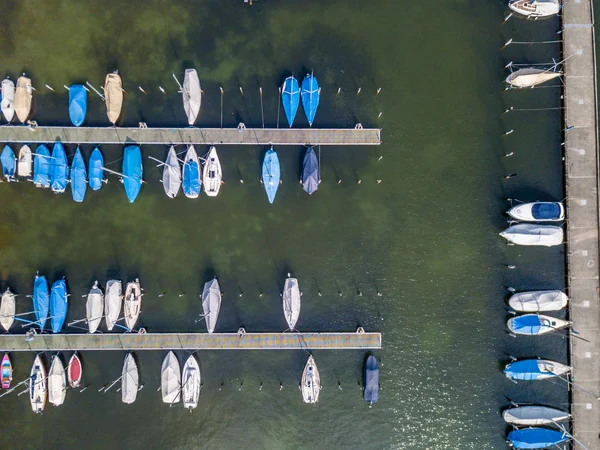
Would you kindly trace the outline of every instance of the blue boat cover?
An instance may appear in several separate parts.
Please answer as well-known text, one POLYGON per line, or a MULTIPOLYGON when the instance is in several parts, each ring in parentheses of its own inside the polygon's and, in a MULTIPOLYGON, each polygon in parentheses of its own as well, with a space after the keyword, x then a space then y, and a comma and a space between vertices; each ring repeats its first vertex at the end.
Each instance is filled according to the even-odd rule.
POLYGON ((319 167, 317 158, 313 148, 311 146, 307 151, 305 155, 303 165, 302 180, 303 190, 309 194, 311 194, 317 190, 319 185, 319 167))
POLYGON ((535 203, 532 207, 532 215, 534 219, 543 220, 555 220, 559 218, 561 209, 558 203, 535 203))
POLYGON ((282 101, 285 114, 290 127, 292 127, 299 106, 300 98, 300 91, 298 82, 295 77, 291 76, 284 81, 282 92, 282 101))
POLYGON ((49 309, 49 295, 48 284, 45 276, 36 276, 34 283, 33 298, 33 306, 36 317, 36 321, 39 325, 41 330, 44 328, 47 320, 49 309))
POLYGON ((8 178, 12 178, 15 176, 16 160, 15 155, 13 151, 9 145, 5 145, 1 155, 0 156, 0 161, 2 165, 2 173, 4 177, 8 178))
POLYGON ((87 187, 87 174, 84 160, 79 147, 78 147, 72 162, 70 175, 71 177, 71 187, 73 200, 76 202, 83 202, 87 187))
POLYGON ((87 92, 83 85, 72 85, 69 89, 69 117, 74 126, 81 126, 84 122, 87 110, 87 92))
POLYGON ((377 361, 374 355, 368 357, 365 365, 364 384, 364 402, 374 403, 378 401, 379 379, 379 370, 377 361))
POLYGON ((66 283, 64 280, 58 280, 53 283, 50 296, 50 309, 51 327, 53 333, 60 333, 67 315, 68 305, 66 283))
POLYGON ((33 182, 37 185, 46 188, 50 187, 50 175, 51 164, 50 153, 47 147, 42 144, 37 147, 34 157, 34 169, 33 182))
POLYGON ((103 156, 99 148, 97 146, 93 151, 90 157, 89 162, 89 185, 91 189, 95 191, 101 189, 103 182, 103 167, 104 165, 103 156))
POLYGON ((143 169, 141 156, 141 152, 139 146, 129 146, 124 148, 124 154, 122 167, 122 171, 125 176, 123 182, 127 197, 130 203, 133 203, 136 199, 141 189, 143 169))
POLYGON ((195 196, 199 195, 201 190, 200 177, 200 170, 198 162, 190 160, 183 164, 183 176, 182 185, 183 191, 186 196, 195 196))
POLYGON ((319 85, 315 77, 311 74, 307 74, 302 83, 302 102, 304 111, 309 124, 312 126, 319 103, 320 95, 319 85))
POLYGON ((516 449, 544 449, 554 447, 563 442, 567 442, 569 438, 568 435, 563 432, 545 428, 533 427, 535 428, 527 428, 511 431, 508 435, 508 442, 516 449))
POLYGON ((50 170, 50 181, 52 190, 57 193, 61 193, 65 191, 67 186, 69 175, 69 168, 66 153, 61 142, 57 141, 53 146, 50 170))
POLYGON ((507 377, 514 380, 538 380, 542 375, 546 376, 553 376, 553 372, 541 370, 536 359, 528 359, 526 360, 521 360, 510 363, 505 367, 504 372, 507 377))
MULTIPOLYGON (((542 327, 542 324, 537 314, 526 314, 526 315, 514 317, 512 321, 512 326, 515 332, 518 332, 524 334, 534 335, 539 334, 542 327)), ((546 325, 544 328, 548 328, 546 325)))
POLYGON ((280 183, 280 163, 276 152, 271 148, 266 153, 263 161, 262 170, 262 181, 267 194, 268 199, 271 204, 273 203, 280 183))

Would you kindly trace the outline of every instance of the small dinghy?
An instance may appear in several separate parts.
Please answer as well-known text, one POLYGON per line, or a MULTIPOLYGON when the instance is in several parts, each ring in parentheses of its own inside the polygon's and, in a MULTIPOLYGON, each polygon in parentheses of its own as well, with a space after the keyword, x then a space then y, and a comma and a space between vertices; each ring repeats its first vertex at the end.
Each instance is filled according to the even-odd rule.
POLYGON ((79 147, 77 147, 75 155, 72 162, 70 173, 71 188, 72 192, 72 197, 75 202, 83 202, 87 188, 87 173, 85 163, 79 147))
POLYGON ((13 368, 8 354, 6 352, 2 358, 1 367, 1 385, 3 389, 9 389, 12 381, 13 368))
POLYGON ((35 156, 33 162, 33 182, 36 187, 46 188, 50 188, 50 173, 52 165, 52 161, 50 158, 50 153, 47 147, 42 144, 37 147, 35 156))
POLYGON ((311 354, 307 362, 302 375, 301 385, 301 389, 304 403, 318 403, 319 394, 321 389, 319 373, 313 357, 311 354))
POLYGON ((505 80, 508 84, 514 87, 523 88, 533 87, 559 77, 562 75, 562 72, 554 72, 552 71, 534 68, 523 68, 511 73, 505 80))
POLYGON ((122 305, 122 284, 120 280, 109 280, 106 285, 105 300, 105 315, 107 328, 110 332, 112 330, 116 322, 120 317, 122 305))
POLYGON ((510 331, 515 334, 526 335, 539 335, 558 330, 570 326, 571 322, 549 316, 536 314, 524 314, 526 315, 517 316, 508 320, 507 325, 510 331))
POLYGON ((15 294, 12 293, 8 287, 3 294, 0 301, 0 325, 8 332, 14 321, 16 309, 15 300, 15 294))
POLYGON ((81 360, 75 352, 71 357, 67 369, 67 374, 69 386, 72 388, 76 388, 80 386, 82 378, 83 373, 81 360))
POLYGON ((529 18, 538 18, 547 17, 558 14, 561 7, 560 0, 510 0, 508 5, 511 10, 519 14, 529 18))
POLYGON ((123 99, 123 91, 121 78, 117 71, 114 72, 109 74, 108 73, 105 79, 104 93, 107 110, 107 116, 110 122, 115 126, 121 114, 123 99))
POLYGON ((378 401, 379 379, 379 370, 377 361, 374 355, 370 355, 367 360, 365 364, 364 381, 364 392, 363 396, 365 402, 368 402, 371 408, 372 404, 378 401))
POLYGON ((199 366, 194 355, 190 355, 187 360, 183 368, 181 381, 182 389, 183 406, 189 410, 190 412, 198 406, 198 402, 201 386, 201 375, 199 366))
POLYGON ((90 155, 89 162, 89 187, 94 191, 100 190, 102 186, 104 179, 104 168, 103 170, 104 163, 103 156, 99 148, 97 146, 90 155))
POLYGON ((36 318, 36 323, 40 325, 40 330, 44 329, 48 317, 50 305, 50 299, 48 285, 46 278, 43 276, 36 275, 34 282, 34 286, 32 298, 33 300, 33 305, 36 318))
POLYGON ((128 353, 125 358, 122 373, 121 384, 122 402, 126 404, 131 404, 135 402, 137 395, 139 384, 139 378, 138 369, 132 353, 128 353))
POLYGON ((552 225, 521 224, 511 226, 499 234, 506 239, 506 240, 517 245, 530 246, 542 246, 549 247, 559 245, 563 243, 563 231, 561 227, 552 225))
POLYGON ((87 89, 82 85, 77 84, 71 86, 69 89, 69 117, 72 123, 76 128, 82 125, 85 119, 87 111, 87 89))
POLYGON ((203 181, 205 194, 210 197, 216 197, 219 192, 220 187, 222 183, 222 172, 220 162, 217 153, 216 148, 212 146, 204 164, 203 171, 203 181))
POLYGON ((568 298, 566 294, 559 290, 541 290, 539 291, 527 291, 513 294, 508 301, 509 305, 513 310, 521 312, 535 312, 558 311, 567 306, 568 298))
POLYGON ((68 310, 68 297, 65 279, 54 281, 51 289, 50 298, 50 314, 52 333, 59 333, 62 329, 68 310))
POLYGON ((190 126, 193 126, 199 113, 201 105, 202 93, 200 82, 196 69, 186 69, 184 77, 183 88, 180 92, 182 93, 184 109, 190 126))
POLYGON ((571 369, 570 367, 554 361, 539 359, 527 359, 523 360, 520 360, 507 364, 504 370, 504 373, 506 377, 512 380, 541 380, 563 375, 569 372, 571 369))
POLYGON ((201 189, 201 178, 199 160, 197 154, 193 145, 189 145, 186 154, 183 167, 183 191, 185 196, 189 198, 196 198, 199 196, 201 189))
POLYGON ((563 204, 559 202, 534 202, 521 204, 510 209, 507 213, 509 216, 516 220, 530 222, 557 221, 564 220, 564 215, 565 213, 563 204))
POLYGON ((140 191, 142 183, 143 168, 141 154, 139 146, 127 146, 124 150, 124 154, 122 168, 124 178, 122 179, 128 200, 131 204, 135 201, 140 191))
POLYGON ((216 325, 219 314, 221 303, 221 291, 216 277, 212 280, 205 283, 202 295, 202 304, 205 321, 207 327, 208 333, 213 333, 216 325))
POLYGON ((302 82, 302 90, 301 95, 303 108, 307 119, 310 126, 312 126, 320 100, 320 90, 319 85, 315 77, 311 74, 307 74, 302 82))
POLYGON ((42 361, 40 355, 36 355, 30 374, 29 387, 29 396, 32 409, 36 414, 42 414, 46 404, 47 396, 47 384, 46 371, 42 361))
POLYGON ((557 431, 552 429, 542 428, 527 428, 515 430, 512 431, 508 434, 507 441, 510 446, 516 449, 536 449, 559 448, 559 444, 569 441, 569 435, 561 431, 557 431))
POLYGON ((16 158, 14 153, 10 146, 5 145, 3 150, 0 156, 0 161, 2 165, 2 174, 7 182, 15 181, 16 162, 16 158))
POLYGON ((319 165, 318 160, 313 148, 311 146, 307 151, 304 158, 303 165, 302 178, 302 182, 303 190, 309 194, 309 195, 313 193, 318 189, 320 181, 319 180, 319 165))
POLYGON ((69 166, 65 150, 61 142, 57 141, 53 146, 50 173, 50 178, 51 188, 54 193, 63 193, 66 189, 69 178, 69 166))
POLYGON ((295 119, 299 105, 300 99, 300 91, 298 82, 295 77, 290 76, 285 79, 282 88, 282 102, 284 111, 290 128, 291 128, 295 119))
POLYGON ((172 404, 180 402, 181 397, 181 373, 179 364, 176 356, 173 351, 170 351, 163 361, 161 369, 161 385, 162 399, 164 403, 172 404))
POLYGON ((32 167, 33 163, 32 154, 30 147, 26 145, 21 147, 19 152, 17 166, 17 174, 22 177, 30 177, 32 173, 32 167))
POLYGON ((33 90, 30 79, 24 76, 18 77, 14 100, 14 109, 18 118, 23 123, 25 124, 31 112, 32 98, 33 90))
POLYGON ((280 182, 280 163, 276 152, 275 152, 272 146, 266 153, 263 161, 262 170, 262 181, 270 204, 273 204, 280 182))
POLYGON ((504 420, 509 424, 523 426, 532 426, 550 424, 571 419, 571 415, 564 411, 557 409, 544 406, 530 405, 522 406, 514 407, 504 410, 502 414, 504 420))
POLYGON ((96 280, 87 297, 86 306, 86 317, 90 333, 95 333, 99 326, 103 316, 104 306, 104 296, 101 290, 98 286, 98 281, 96 280))
POLYGON ((282 297, 283 301, 283 309, 286 320, 290 330, 294 329, 299 316, 301 305, 301 295, 297 279, 291 277, 291 276, 288 272, 288 278, 285 280, 282 297))
POLYGON ((171 146, 166 159, 163 165, 162 181, 165 193, 170 198, 175 198, 178 193, 182 183, 182 178, 181 167, 174 146, 171 146))
POLYGON ((7 78, 3 80, 1 85, 2 93, 1 101, 0 105, 2 113, 9 124, 13 120, 15 111, 14 108, 15 90, 15 86, 13 81, 7 78))
POLYGON ((53 357, 50 370, 48 374, 48 399, 51 404, 55 406, 59 406, 63 404, 65 399, 67 386, 66 373, 59 354, 58 354, 53 357))
POLYGON ((124 302, 124 313, 126 325, 129 331, 132 331, 138 319, 141 309, 142 296, 143 296, 139 280, 138 278, 133 282, 129 282, 126 287, 124 302))

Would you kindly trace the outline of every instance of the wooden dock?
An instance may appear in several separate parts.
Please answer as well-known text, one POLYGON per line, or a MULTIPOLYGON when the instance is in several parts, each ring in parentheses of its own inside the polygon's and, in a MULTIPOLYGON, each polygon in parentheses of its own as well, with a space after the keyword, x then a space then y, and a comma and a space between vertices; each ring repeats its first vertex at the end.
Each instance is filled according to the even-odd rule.
POLYGON ((5 125, 0 127, 0 142, 30 144, 59 142, 70 144, 149 144, 160 145, 183 144, 222 145, 320 145, 325 146, 340 145, 344 146, 355 145, 381 145, 380 129, 367 129, 359 126, 347 129, 287 128, 197 128, 193 127, 177 128, 83 127, 27 126, 5 125))

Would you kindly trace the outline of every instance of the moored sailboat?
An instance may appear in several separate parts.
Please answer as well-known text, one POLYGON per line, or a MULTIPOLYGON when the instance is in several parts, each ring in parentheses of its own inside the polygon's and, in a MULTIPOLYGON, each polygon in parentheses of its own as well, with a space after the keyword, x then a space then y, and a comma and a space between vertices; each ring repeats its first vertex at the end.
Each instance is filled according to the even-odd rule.
POLYGON ((85 119, 87 111, 87 89, 82 85, 76 84, 69 87, 69 117, 73 125, 77 127, 81 126, 85 119))
POLYGON ((14 321, 16 311, 15 296, 10 290, 8 287, 2 295, 0 302, 0 325, 8 332, 14 321))
POLYGON ((198 402, 201 386, 201 375, 198 363, 194 355, 190 355, 187 360, 183 368, 181 381, 182 389, 183 406, 189 410, 190 412, 198 406, 198 402))
POLYGON ((523 68, 513 72, 505 78, 506 83, 514 87, 521 88, 530 88, 562 76, 562 72, 541 69, 530 67, 532 68, 523 68))
POLYGON ((48 401, 55 406, 59 406, 63 404, 66 396, 66 391, 67 383, 65 370, 59 354, 53 356, 52 362, 48 376, 48 401))
POLYGON ((280 163, 276 152, 275 152, 272 146, 266 153, 263 161, 262 170, 262 182, 268 197, 269 203, 273 204, 280 182, 280 163))
POLYGON ((7 122, 12 122, 15 112, 14 108, 15 92, 15 85, 13 81, 7 78, 2 81, 1 86, 1 97, 0 108, 7 122))
POLYGON ((320 97, 320 88, 317 80, 311 72, 305 76, 302 82, 302 88, 301 95, 303 108, 309 125, 312 126, 318 108, 320 97))
POLYGON ((105 302, 105 316, 107 328, 110 332, 112 330, 121 313, 123 295, 122 297, 122 284, 120 280, 109 280, 106 285, 105 302))
POLYGON ((71 165, 70 176, 72 197, 75 202, 83 202, 87 188, 87 173, 84 160, 79 147, 77 147, 76 152, 71 165))
POLYGON ((139 375, 137 365, 132 353, 128 353, 125 358, 122 371, 121 386, 122 402, 126 404, 131 404, 136 401, 139 384, 139 375))
POLYGON ((207 327, 208 333, 213 333, 218 319, 221 303, 221 292, 217 277, 210 281, 205 283, 202 295, 202 304, 205 321, 207 327))
POLYGON ((16 159, 15 155, 13 151, 9 145, 5 145, 1 154, 0 155, 0 160, 2 167, 2 174, 7 182, 15 181, 16 163, 16 159))
POLYGON ((81 383, 83 372, 82 363, 76 352, 71 357, 67 369, 67 376, 69 385, 72 389, 78 387, 81 383))
POLYGON ((170 198, 175 198, 181 188, 182 180, 182 173, 180 164, 174 146, 172 145, 169 150, 167 157, 163 165, 162 183, 166 195, 170 198))
POLYGON ((19 151, 18 159, 17 164, 17 172, 18 176, 25 177, 30 177, 32 173, 32 168, 33 162, 32 153, 30 147, 24 144, 19 151))
POLYGON ((183 167, 183 180, 182 182, 184 195, 189 198, 196 198, 199 196, 201 189, 201 175, 199 159, 193 145, 189 145, 185 157, 183 167))
POLYGON ((104 170, 103 168, 104 164, 103 155, 97 146, 92 152, 90 156, 88 164, 89 168, 89 187, 94 191, 100 190, 104 181, 104 170))
POLYGON ((62 143, 58 141, 53 145, 50 173, 50 187, 54 193, 63 193, 66 189, 69 178, 69 167, 67 157, 62 143))
POLYGON ((134 282, 129 282, 126 287, 124 302, 124 313, 126 325, 129 331, 133 330, 134 327, 138 320, 141 309, 141 304, 143 295, 138 277, 137 277, 134 282))
POLYGON ((51 167, 52 163, 50 157, 50 153, 48 149, 45 145, 42 144, 37 147, 35 156, 33 162, 33 182, 36 187, 49 188, 51 183, 50 178, 51 167))
POLYGON ((31 112, 33 90, 30 79, 24 76, 18 78, 15 92, 14 103, 14 109, 18 119, 25 124, 31 112))
POLYGON ((215 146, 212 146, 205 161, 203 169, 203 184, 205 193, 210 197, 215 197, 218 195, 220 187, 222 183, 222 170, 215 146))
POLYGON ((302 376, 301 385, 301 389, 304 403, 317 403, 319 399, 319 394, 321 389, 320 380, 320 376, 316 364, 312 355, 311 354, 306 364, 302 376))
POLYGON ((29 397, 32 410, 37 414, 43 414, 47 399, 47 382, 46 371, 41 358, 40 355, 36 355, 31 369, 29 383, 29 397))
POLYGON ((531 203, 524 203, 513 207, 506 213, 512 218, 516 220, 530 222, 557 221, 563 220, 565 216, 565 212, 563 204, 559 202, 533 202, 531 203))
POLYGON ((125 146, 122 166, 123 176, 122 180, 128 200, 132 204, 136 199, 141 189, 143 172, 143 167, 140 146, 125 146))
POLYGON ((90 333, 95 333, 99 326, 103 316, 104 306, 104 295, 98 285, 98 281, 96 280, 92 288, 88 294, 86 304, 86 318, 90 333))
POLYGON ((570 372, 571 367, 565 365, 554 361, 539 359, 525 359, 523 360, 518 360, 507 364, 504 370, 504 373, 506 377, 514 381, 521 380, 528 380, 532 381, 545 379, 560 376, 570 372))
POLYGON ((199 113, 201 107, 202 93, 200 82, 196 69, 186 69, 185 71, 184 80, 181 92, 182 93, 184 109, 190 126, 193 126, 199 113))
POLYGON ((294 76, 288 76, 285 80, 281 89, 282 91, 282 102, 284 111, 290 128, 292 127, 294 120, 296 116, 300 101, 300 91, 298 82, 294 76))
POLYGON ((34 286, 32 298, 33 300, 33 305, 36 318, 36 325, 37 323, 42 331, 45 326, 48 317, 50 305, 50 299, 48 285, 46 278, 47 277, 36 274, 34 282, 34 286))
POLYGON ((50 314, 52 333, 59 333, 62 329, 68 310, 68 297, 66 283, 64 279, 62 279, 54 282, 51 289, 50 298, 50 314))
POLYGON ((561 7, 560 0, 510 0, 508 5, 511 10, 528 18, 537 18, 548 17, 559 13, 561 7))
POLYGON ((568 298, 566 294, 560 290, 540 290, 538 291, 526 291, 513 294, 510 298, 508 302, 509 305, 513 310, 521 312, 533 312, 558 311, 567 306, 568 298))
POLYGON ((523 406, 517 406, 504 410, 502 414, 504 420, 509 424, 523 426, 532 426, 550 424, 571 419, 571 415, 564 411, 554 408, 544 406, 532 405, 525 405, 523 406))
POLYGON ((511 226, 499 234, 506 239, 506 240, 517 245, 530 246, 542 246, 549 247, 559 245, 563 243, 563 231, 561 227, 552 225, 524 224, 519 224, 511 226))
POLYGON ((115 126, 121 114, 123 99, 123 91, 121 78, 117 71, 107 74, 105 80, 104 92, 107 111, 107 116, 110 122, 115 126))
POLYGON ((288 273, 288 277, 285 281, 282 295, 283 303, 283 309, 286 320, 290 329, 294 329, 299 316, 301 305, 301 293, 299 289, 298 281, 288 273))
POLYGON ((507 322, 507 326, 510 331, 515 334, 526 335, 539 335, 562 329, 570 326, 571 322, 545 315, 535 314, 526 314, 510 318, 507 322))
POLYGON ((320 181, 319 172, 319 163, 316 155, 313 148, 311 146, 306 152, 303 163, 302 175, 302 179, 301 179, 303 190, 309 194, 309 195, 313 193, 318 189, 320 181))
POLYGON ((363 397, 365 402, 368 402, 371 408, 372 404, 378 401, 379 381, 379 369, 378 365, 377 360, 374 355, 370 355, 367 360, 365 364, 364 381, 364 388, 363 397))
POLYGON ((12 381, 13 375, 13 371, 12 364, 9 357, 8 353, 5 353, 2 359, 0 367, 0 375, 1 387, 4 389, 9 389, 12 381))
POLYGON ((161 387, 162 399, 164 403, 172 404, 180 402, 181 397, 181 373, 179 363, 173 351, 170 351, 164 359, 161 368, 161 387))

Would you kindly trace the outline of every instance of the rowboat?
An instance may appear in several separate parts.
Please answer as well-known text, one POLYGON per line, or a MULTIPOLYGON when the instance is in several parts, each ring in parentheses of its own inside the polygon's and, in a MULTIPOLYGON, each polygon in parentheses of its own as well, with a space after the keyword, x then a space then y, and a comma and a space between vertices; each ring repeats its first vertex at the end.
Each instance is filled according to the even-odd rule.
POLYGON ((510 307, 515 311, 524 312, 535 312, 558 311, 564 308, 568 302, 568 298, 566 294, 559 290, 541 290, 539 291, 529 291, 516 293, 511 296, 508 302, 510 307))
POLYGON ((78 127, 82 125, 85 119, 87 111, 87 89, 82 85, 76 84, 69 87, 69 116, 71 121, 74 126, 78 127))
POLYGON ((44 329, 48 317, 50 301, 48 285, 46 278, 43 276, 35 275, 33 294, 32 297, 34 310, 36 318, 36 323, 40 326, 40 330, 44 329))
POLYGON ((86 316, 90 334, 91 333, 95 333, 99 326, 103 316, 104 306, 104 296, 101 290, 98 286, 98 281, 96 280, 92 288, 88 294, 86 304, 86 316))
POLYGON ((89 179, 89 187, 94 191, 101 189, 104 179, 104 172, 103 168, 104 164, 103 156, 99 148, 97 146, 92 152, 90 156, 88 165, 89 179))
POLYGON ((109 74, 108 73, 105 79, 104 93, 107 110, 107 115, 110 122, 115 126, 121 114, 123 99, 123 91, 121 78, 117 71, 114 72, 109 74))
POLYGON ((269 203, 273 204, 280 182, 280 163, 276 152, 275 152, 272 146, 266 153, 263 161, 262 170, 262 182, 266 191, 269 203))
POLYGON ((320 181, 319 176, 319 163, 313 148, 311 146, 307 151, 304 158, 303 165, 302 178, 302 182, 303 190, 309 194, 309 195, 313 193, 318 189, 320 181))
POLYGON ((201 386, 201 374, 199 366, 194 355, 190 355, 187 360, 183 368, 181 381, 182 387, 183 406, 189 410, 190 412, 198 406, 198 402, 201 386))
POLYGON ((15 300, 15 296, 10 290, 8 287, 3 294, 0 301, 0 325, 8 332, 14 321, 16 309, 15 300))
POLYGON ((523 359, 507 364, 504 370, 505 377, 515 381, 520 380, 541 380, 563 375, 569 372, 571 369, 570 367, 554 361, 539 359, 523 359))
POLYGON ((10 146, 5 145, 2 152, 0 156, 0 161, 2 165, 2 174, 8 183, 15 180, 16 158, 14 153, 10 146))
POLYGON ((507 326, 512 333, 523 335, 539 335, 544 334, 570 326, 571 322, 545 315, 535 314, 526 314, 510 318, 507 322, 507 326))
POLYGON ((282 99, 283 107, 290 129, 292 126, 299 106, 300 98, 300 91, 298 82, 294 76, 290 76, 285 79, 282 88, 282 99))
POLYGON ((302 374, 301 385, 301 389, 304 403, 314 403, 318 402, 319 394, 321 389, 319 373, 316 364, 312 355, 310 355, 302 374))
POLYGON ((521 224, 511 226, 499 234, 506 239, 506 240, 517 245, 530 246, 542 246, 549 247, 559 245, 563 243, 563 231, 561 227, 552 225, 521 224))
POLYGON ((303 108, 307 119, 310 126, 312 126, 319 103, 320 95, 320 89, 316 78, 311 74, 307 74, 302 82, 302 90, 301 95, 303 108))
POLYGON ((3 389, 9 389, 12 381, 13 368, 8 354, 6 352, 2 358, 1 367, 1 385, 3 389))
POLYGON ((201 190, 201 180, 199 160, 197 154, 193 145, 189 145, 185 156, 183 168, 183 191, 185 196, 189 198, 197 198, 201 190))
POLYGON ((172 404, 177 403, 181 400, 181 372, 177 358, 171 350, 163 361, 161 369, 161 387, 162 399, 164 403, 172 404))
POLYGON ((81 361, 76 352, 71 357, 69 361, 67 373, 68 381, 70 387, 75 388, 79 386, 81 382, 83 373, 81 361))
POLYGON ((113 329, 115 322, 120 318, 122 303, 122 284, 120 280, 109 280, 106 285, 105 300, 105 316, 107 328, 109 331, 113 329))
POLYGON ((2 93, 0 105, 1 111, 5 118, 9 123, 13 120, 15 111, 14 108, 15 90, 15 86, 13 81, 7 78, 2 81, 1 85, 2 93))
POLYGON ((547 70, 535 68, 523 68, 509 74, 505 80, 510 86, 521 88, 526 88, 533 87, 559 77, 562 76, 562 72, 555 72, 547 70))
POLYGON ((138 319, 141 309, 142 293, 140 283, 138 278, 133 282, 129 282, 126 287, 124 302, 124 313, 126 325, 129 331, 133 329, 138 319))
POLYGON ((378 401, 379 379, 379 370, 377 361, 374 355, 370 355, 367 360, 365 364, 364 383, 364 390, 363 397, 365 402, 368 402, 371 408, 372 404, 378 401))
POLYGON ((29 387, 29 397, 32 410, 37 414, 42 414, 46 404, 47 396, 47 384, 46 371, 42 361, 40 355, 36 355, 30 374, 29 387))
POLYGON ((188 119, 188 123, 190 126, 194 125, 200 110, 201 105, 202 93, 200 82, 196 69, 186 69, 184 77, 183 88, 180 92, 182 93, 184 109, 188 119))
POLYGON ((72 197, 75 202, 83 202, 87 188, 87 173, 85 163, 79 147, 77 147, 75 155, 72 162, 70 173, 71 188, 72 192, 72 197))
POLYGON ((163 170, 162 181, 165 193, 168 197, 173 198, 177 196, 182 183, 182 178, 181 167, 174 146, 171 146, 164 164, 163 170))
POLYGON ((502 414, 504 421, 510 424, 525 426, 532 426, 550 424, 571 419, 571 415, 564 411, 557 409, 544 406, 530 405, 522 406, 514 407, 504 410, 502 414))
POLYGON ((569 435, 565 432, 551 429, 537 427, 535 428, 525 428, 511 431, 508 435, 507 441, 510 446, 516 449, 535 449, 562 448, 559 444, 566 442, 570 439, 569 435))
POLYGON ((139 383, 139 378, 138 369, 132 353, 128 353, 125 358, 122 373, 121 384, 122 402, 126 404, 131 404, 136 401, 139 383))
POLYGON ((560 0, 510 0, 508 5, 510 9, 517 13, 530 18, 535 18, 548 17, 559 13, 561 7, 560 0))
POLYGON ((51 326, 53 333, 59 333, 63 326, 68 310, 68 297, 65 279, 61 279, 54 282, 51 289, 50 298, 50 312, 51 326))
POLYGON ((216 197, 219 192, 220 187, 222 183, 222 170, 215 146, 212 146, 204 164, 203 171, 203 181, 205 194, 210 197, 216 197))
POLYGON ((530 222, 555 221, 560 221, 564 219, 565 213, 563 204, 559 202, 533 202, 518 205, 510 209, 507 213, 509 216, 516 220, 530 222))
POLYGON ((124 154, 122 168, 124 178, 122 179, 128 200, 131 204, 135 201, 140 191, 142 182, 143 169, 141 153, 139 146, 127 146, 124 150, 124 154))
POLYGON ((65 370, 59 354, 58 354, 53 357, 50 370, 48 374, 48 401, 55 406, 59 406, 63 404, 65 399, 66 393, 67 383, 65 370))
POLYGON ((52 164, 50 157, 50 153, 47 147, 42 144, 37 147, 35 156, 33 162, 33 182, 36 187, 46 188, 50 188, 50 171, 52 164))
POLYGON ((69 178, 69 166, 65 150, 61 142, 57 141, 53 146, 52 155, 52 159, 50 165, 50 182, 52 191, 56 193, 63 193, 66 189, 69 178))
POLYGON ((205 283, 202 295, 202 304, 205 321, 207 327, 208 333, 213 333, 216 325, 219 314, 221 303, 221 291, 216 277, 210 281, 205 283))
POLYGON ((24 76, 18 77, 14 100, 14 109, 18 118, 23 123, 25 124, 31 112, 32 98, 33 90, 30 79, 24 76))
POLYGON ((299 316, 301 305, 301 295, 297 279, 291 277, 291 276, 288 272, 288 277, 285 281, 282 295, 283 303, 283 309, 286 320, 290 329, 294 329, 299 316))
POLYGON ((32 167, 33 163, 32 154, 30 147, 26 145, 21 147, 19 152, 17 164, 17 175, 24 177, 30 177, 32 172, 32 167))

